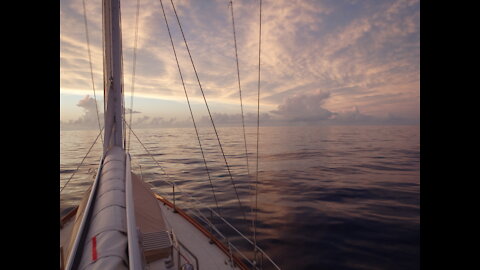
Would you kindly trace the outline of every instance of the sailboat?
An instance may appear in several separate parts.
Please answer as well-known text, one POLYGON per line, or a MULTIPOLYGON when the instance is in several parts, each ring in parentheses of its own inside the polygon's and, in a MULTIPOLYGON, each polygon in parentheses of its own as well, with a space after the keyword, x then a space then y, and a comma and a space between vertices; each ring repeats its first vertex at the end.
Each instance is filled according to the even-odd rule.
POLYGON ((86 192, 79 205, 60 219, 60 269, 72 270, 99 269, 105 270, 142 269, 158 270, 189 269, 193 270, 236 269, 280 269, 264 251, 221 216, 214 209, 209 209, 212 216, 217 216, 219 220, 252 246, 248 253, 235 246, 207 217, 203 223, 175 204, 175 185, 172 185, 173 193, 173 202, 152 190, 142 177, 132 172, 132 161, 125 142, 127 125, 124 116, 122 49, 122 37, 120 19, 120 0, 103 0, 104 68, 104 112, 103 153, 99 163, 94 182, 86 192))

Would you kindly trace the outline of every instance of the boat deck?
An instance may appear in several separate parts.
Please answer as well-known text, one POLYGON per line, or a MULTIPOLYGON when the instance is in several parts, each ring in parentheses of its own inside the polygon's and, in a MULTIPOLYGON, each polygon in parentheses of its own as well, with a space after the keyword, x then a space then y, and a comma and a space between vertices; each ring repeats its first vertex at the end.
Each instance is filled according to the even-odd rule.
MULTIPOLYGON (((155 194, 159 206, 162 212, 167 230, 173 234, 174 242, 172 249, 172 256, 168 258, 162 258, 149 263, 145 267, 145 269, 154 270, 172 270, 180 269, 183 264, 190 263, 193 267, 192 269, 224 270, 229 269, 247 269, 236 257, 228 255, 228 249, 218 240, 210 235, 208 231, 193 219, 180 209, 174 212, 173 206, 170 202, 159 195, 155 194), (236 264, 232 267, 231 257, 236 264)), ((60 234, 61 260, 67 256, 65 253, 69 243, 75 219, 75 215, 71 215, 63 219, 60 234)))
MULTIPOLYGON (((239 269, 239 268, 231 266, 230 259, 217 245, 218 240, 210 241, 210 238, 205 235, 205 229, 195 226, 189 218, 185 218, 185 215, 180 209, 176 214, 170 204, 162 202, 163 198, 157 195, 162 212, 165 218, 166 223, 168 229, 173 232, 175 236, 181 250, 180 251, 189 261, 195 268, 193 269, 239 269), (196 266, 196 262, 194 256, 198 259, 198 268, 196 266), (185 247, 188 251, 184 250, 185 247)), ((177 255, 178 250, 174 250, 174 254, 177 255)), ((178 261, 178 256, 176 258, 178 261)))

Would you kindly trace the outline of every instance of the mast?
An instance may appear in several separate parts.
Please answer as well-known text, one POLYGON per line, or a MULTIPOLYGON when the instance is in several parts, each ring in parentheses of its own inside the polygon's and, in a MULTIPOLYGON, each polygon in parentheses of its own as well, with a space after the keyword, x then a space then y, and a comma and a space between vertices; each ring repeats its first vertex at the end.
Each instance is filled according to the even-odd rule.
POLYGON ((90 192, 86 198, 86 203, 80 212, 82 218, 77 218, 74 226, 78 229, 68 250, 69 254, 66 270, 89 269, 141 270, 143 264, 135 217, 130 160, 129 154, 125 153, 124 144, 122 55, 120 13, 120 0, 103 0, 104 56, 104 85, 105 129, 103 150, 104 154, 102 158, 96 178, 90 192))
POLYGON ((123 150, 123 140, 124 136, 123 123, 123 75, 122 52, 121 20, 120 11, 120 0, 103 0, 104 58, 104 118, 105 122, 104 145, 103 149, 105 154, 112 146, 120 146, 123 150))

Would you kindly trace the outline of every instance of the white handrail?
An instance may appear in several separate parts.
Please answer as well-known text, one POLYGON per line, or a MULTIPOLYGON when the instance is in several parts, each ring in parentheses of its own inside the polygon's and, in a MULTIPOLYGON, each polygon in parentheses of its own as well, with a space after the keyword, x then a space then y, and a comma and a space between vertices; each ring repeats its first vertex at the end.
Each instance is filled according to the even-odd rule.
MULTIPOLYGON (((231 228, 250 244, 258 251, 264 255, 267 259, 276 269, 280 270, 281 268, 257 245, 250 240, 237 229, 214 210, 207 206, 205 206, 205 209, 209 210, 217 216, 226 224, 231 228)), ((185 194, 187 198, 187 200, 190 199, 195 202, 192 207, 204 218, 197 217, 208 225, 212 227, 219 235, 223 237, 224 240, 227 239, 213 224, 212 222, 207 222, 208 218, 203 215, 203 213, 196 208, 195 203, 200 203, 195 197, 191 196, 186 192, 185 192, 173 181, 165 180, 160 178, 160 181, 164 182, 173 187, 176 187, 179 192, 185 194)), ((160 168, 164 173, 164 174, 169 180, 170 177, 163 168, 143 144, 140 140, 132 130, 132 132, 137 139, 144 148, 148 154, 160 168)), ((131 127, 124 121, 127 127, 131 130, 131 127)), ((250 264, 254 265, 254 263, 247 259, 250 264)), ((244 254, 240 255, 245 258, 244 254)), ((240 253, 237 248, 234 248, 240 253)), ((165 194, 161 196, 166 197, 165 194)))
POLYGON ((103 162, 106 155, 103 155, 100 160, 97 173, 96 178, 93 184, 82 218, 73 246, 71 252, 67 254, 68 258, 67 265, 65 269, 68 270, 72 269, 74 261, 77 255, 78 246, 79 246, 82 236, 84 232, 87 221, 87 217, 88 217, 91 210, 91 205, 92 207, 95 192, 97 188, 103 166, 103 162))
MULTIPOLYGON (((222 221, 250 244, 255 247, 256 247, 257 251, 258 251, 263 254, 266 258, 276 269, 281 270, 281 268, 270 258, 266 252, 257 245, 256 245, 236 228, 230 223, 221 216, 214 210, 207 206, 205 206, 205 209, 209 210, 213 213, 222 221)), ((225 239, 227 238, 222 234, 219 231, 216 227, 212 222, 207 222, 201 218, 197 217, 199 218, 204 222, 212 226, 216 232, 220 235, 225 239)), ((252 265, 255 263, 246 258, 246 256, 236 247, 230 242, 229 242, 240 255, 245 259, 252 265)), ((191 200, 196 202, 197 204, 200 203, 197 199, 191 196, 189 196, 179 188, 178 188, 180 192, 182 192, 191 200)), ((195 210, 197 210, 203 216, 208 220, 196 207, 193 203, 195 210)), ((166 181, 161 179, 161 181, 165 181, 166 183, 171 184, 166 181)), ((159 192, 157 191, 157 193, 161 193, 159 192)))

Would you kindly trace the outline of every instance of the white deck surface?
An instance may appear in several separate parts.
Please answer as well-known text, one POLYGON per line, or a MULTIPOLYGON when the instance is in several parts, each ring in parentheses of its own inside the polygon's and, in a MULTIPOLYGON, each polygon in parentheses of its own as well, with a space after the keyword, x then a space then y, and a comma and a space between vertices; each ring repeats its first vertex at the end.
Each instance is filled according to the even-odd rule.
MULTIPOLYGON (((158 202, 166 223, 167 229, 173 231, 178 241, 180 242, 197 257, 198 261, 199 269, 204 270, 216 270, 239 269, 236 267, 232 268, 230 265, 228 256, 224 253, 214 244, 210 244, 209 239, 200 231, 178 213, 174 213, 171 208, 159 201, 158 202)), ((171 270, 178 269, 177 264, 178 261, 177 250, 173 248, 173 267, 169 268, 166 265, 166 259, 158 260, 147 265, 145 269, 152 270, 171 270)), ((60 231, 60 245, 63 246, 64 256, 67 256, 66 251, 70 239, 70 235, 73 225, 75 217, 72 217, 63 227, 60 231)), ((191 264, 195 267, 195 261, 184 249, 180 249, 183 256, 187 257, 191 264)), ((185 259, 181 259, 181 264, 185 263, 185 259)))
MULTIPOLYGON (((197 258, 199 262, 199 269, 203 270, 238 269, 237 267, 233 268, 230 266, 229 259, 215 244, 209 244, 210 239, 206 237, 206 236, 178 213, 173 213, 173 209, 159 201, 159 204, 162 210, 168 229, 173 231, 176 236, 177 240, 187 247, 197 258)), ((195 266, 195 262, 188 253, 182 250, 182 254, 190 260, 191 264, 195 266)), ((177 259, 176 255, 174 259, 177 259)))

